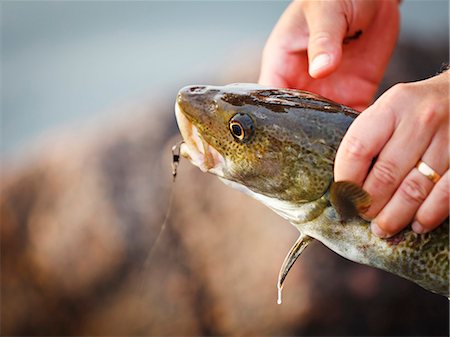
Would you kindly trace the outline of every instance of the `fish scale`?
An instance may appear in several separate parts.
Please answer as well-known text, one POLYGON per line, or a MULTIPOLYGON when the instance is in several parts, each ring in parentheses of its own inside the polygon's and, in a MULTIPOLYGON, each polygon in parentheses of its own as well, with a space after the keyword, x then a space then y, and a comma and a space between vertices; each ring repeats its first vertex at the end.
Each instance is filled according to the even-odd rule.
POLYGON ((370 196, 358 186, 349 182, 333 182, 333 164, 338 146, 347 129, 357 116, 357 112, 350 108, 305 91, 269 88, 252 84, 234 84, 225 86, 191 86, 181 89, 177 97, 176 108, 176 117, 184 142, 181 147, 181 154, 204 171, 217 175, 223 182, 255 198, 292 223, 300 232, 299 238, 288 253, 280 271, 278 283, 280 304, 283 283, 291 267, 310 242, 317 240, 338 254, 352 261, 381 269, 410 280, 430 291, 449 297, 449 227, 448 218, 434 231, 424 234, 414 233, 409 226, 391 238, 383 239, 373 235, 368 222, 358 216, 370 203, 370 196))

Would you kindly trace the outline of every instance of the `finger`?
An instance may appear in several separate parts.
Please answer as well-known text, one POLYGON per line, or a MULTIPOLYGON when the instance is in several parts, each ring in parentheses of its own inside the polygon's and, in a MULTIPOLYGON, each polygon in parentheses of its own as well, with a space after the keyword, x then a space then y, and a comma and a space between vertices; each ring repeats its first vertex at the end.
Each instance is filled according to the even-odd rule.
POLYGON ((264 48, 262 59, 259 81, 260 84, 282 87, 289 87, 290 82, 301 74, 307 74, 307 59, 306 51, 309 32, 307 24, 302 11, 300 2, 294 0, 287 8, 275 26, 264 48))
POLYGON ((433 183, 427 178, 420 173, 417 169, 413 169, 402 182, 394 196, 372 222, 371 226, 372 230, 377 236, 385 238, 393 235, 408 225, 420 206, 428 196, 433 187, 433 183), (399 208, 403 211, 398 212, 399 208))
MULTIPOLYGON (((382 150, 364 182, 363 188, 372 196, 373 202, 370 208, 364 215, 368 218, 375 218, 397 192, 391 206, 386 211, 385 220, 394 221, 392 226, 406 226, 407 217, 411 220, 413 214, 408 214, 418 207, 417 202, 428 194, 432 186, 426 180, 414 173, 405 180, 421 158, 440 172, 444 172, 446 168, 441 165, 442 149, 446 147, 442 142, 445 131, 443 127, 439 130, 439 119, 428 117, 434 113, 429 113, 420 106, 415 106, 414 102, 410 105, 405 102, 400 93, 387 100, 394 107, 402 107, 394 112, 398 121, 394 133, 382 150), (393 218, 395 213, 394 204, 400 209, 407 208, 403 217, 393 218), (417 187, 415 192, 423 194, 414 196, 412 188, 417 187), (415 118, 414 113, 415 108, 421 114, 415 118), (416 197, 415 202, 410 198, 416 197)), ((378 224, 383 227, 382 223, 378 224)))
MULTIPOLYGON (((450 154, 449 151, 444 151, 439 160, 439 166, 434 167, 430 166, 439 174, 445 172, 440 179, 434 186, 429 196, 420 207, 416 214, 415 222, 412 229, 418 233, 425 233, 439 226, 444 219, 449 216, 449 175, 448 171, 449 167, 449 158, 450 154)), ((435 146, 441 149, 448 148, 449 136, 447 128, 443 127, 440 130, 441 137, 435 146)))
MULTIPOLYGON (((398 188, 392 197, 372 222, 372 228, 375 234, 382 237, 389 237, 396 233, 408 225, 411 221, 421 205, 428 197, 435 184, 425 175, 419 171, 415 166, 407 175, 398 188)), ((445 146, 445 144, 448 139, 445 128, 441 128, 435 135, 430 145, 426 150, 421 160, 438 172, 445 172, 448 168, 448 153, 442 150, 445 146)))
POLYGON ((310 2, 305 2, 304 8, 305 16, 309 29, 308 57, 309 63, 309 73, 312 78, 320 78, 329 74, 337 68, 342 56, 342 45, 344 37, 348 29, 348 24, 346 18, 346 14, 342 6, 341 2, 334 1, 330 2, 326 1, 314 1, 310 2))
POLYGON ((447 171, 436 184, 432 190, 429 196, 420 207, 416 215, 416 220, 413 224, 413 230, 418 233, 426 233, 438 227, 449 215, 449 203, 450 177, 448 169, 447 171))
POLYGON ((374 104, 364 111, 357 117, 348 130, 339 146, 336 156, 334 169, 335 181, 343 181, 345 180, 352 181, 362 186, 362 184, 367 175, 368 171, 373 159, 381 150, 384 145, 391 136, 395 128, 395 116, 387 109, 377 109, 378 104, 374 104))

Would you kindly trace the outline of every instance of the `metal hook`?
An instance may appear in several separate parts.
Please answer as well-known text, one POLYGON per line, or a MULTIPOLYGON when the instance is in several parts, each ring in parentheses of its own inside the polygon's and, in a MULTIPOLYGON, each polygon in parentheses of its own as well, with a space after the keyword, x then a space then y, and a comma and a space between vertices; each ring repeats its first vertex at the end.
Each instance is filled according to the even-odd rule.
POLYGON ((177 174, 177 170, 180 160, 180 148, 184 141, 180 141, 171 148, 172 156, 172 165, 171 163, 172 169, 173 180, 174 182, 177 174))

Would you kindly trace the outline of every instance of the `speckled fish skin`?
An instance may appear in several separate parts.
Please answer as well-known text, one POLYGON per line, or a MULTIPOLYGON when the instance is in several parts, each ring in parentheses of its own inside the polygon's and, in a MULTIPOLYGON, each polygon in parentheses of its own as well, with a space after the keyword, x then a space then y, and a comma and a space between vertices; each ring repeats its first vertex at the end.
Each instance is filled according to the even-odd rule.
POLYGON ((273 89, 250 84, 244 85, 235 84, 226 86, 192 86, 183 88, 178 94, 176 108, 177 121, 186 144, 184 155, 204 170, 217 175, 224 181, 256 198, 290 221, 302 234, 318 240, 337 253, 353 261, 382 269, 415 282, 429 291, 448 296, 449 254, 448 219, 437 229, 427 234, 419 235, 407 229, 387 240, 372 235, 368 222, 359 217, 343 220, 330 203, 328 190, 333 180, 333 164, 338 145, 349 126, 357 115, 352 109, 307 92, 284 89, 273 89), (237 141, 230 131, 229 122, 236 114, 249 115, 253 124, 252 137, 247 141, 237 141), (202 151, 202 158, 194 162, 191 157, 202 151), (203 144, 192 140, 194 132, 203 144))

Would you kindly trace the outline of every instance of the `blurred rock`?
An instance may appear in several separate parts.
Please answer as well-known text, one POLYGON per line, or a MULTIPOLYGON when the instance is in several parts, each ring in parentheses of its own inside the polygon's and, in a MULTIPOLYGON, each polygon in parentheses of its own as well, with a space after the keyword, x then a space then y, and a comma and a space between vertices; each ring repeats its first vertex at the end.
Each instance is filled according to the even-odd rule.
POLYGON ((121 120, 97 133, 71 135, 56 139, 52 146, 13 172, 9 172, 2 185, 1 201, 2 227, 2 332, 8 335, 166 335, 239 334, 290 333, 294 327, 285 324, 287 319, 297 324, 308 304, 307 282, 298 275, 291 280, 301 285, 291 291, 303 301, 279 307, 275 304, 277 271, 295 233, 294 229, 261 205, 224 186, 212 177, 207 177, 186 162, 182 162, 176 184, 171 185, 170 148, 177 140, 170 96, 167 107, 147 109, 145 105, 127 113, 127 121, 121 120), (172 187, 174 198, 167 226, 156 246, 155 241, 162 226, 172 187))
MULTIPOLYGON (((344 260, 318 243, 307 249, 289 275, 284 290, 283 305, 276 305, 276 278, 284 256, 298 235, 293 227, 259 203, 221 184, 215 177, 204 174, 185 161, 181 162, 176 182, 172 185, 170 147, 179 140, 173 114, 173 96, 155 95, 147 101, 128 108, 120 117, 100 127, 56 137, 27 159, 6 165, 2 177, 0 202, 1 220, 1 289, 2 335, 295 335, 448 335, 448 299, 428 292, 412 283, 389 274, 344 260), (169 203, 172 188, 173 201, 166 227, 157 241, 169 203)), ((414 54, 428 55, 431 64, 430 52, 414 47, 414 54)), ((254 70, 248 72, 248 82, 255 81, 254 70)))

